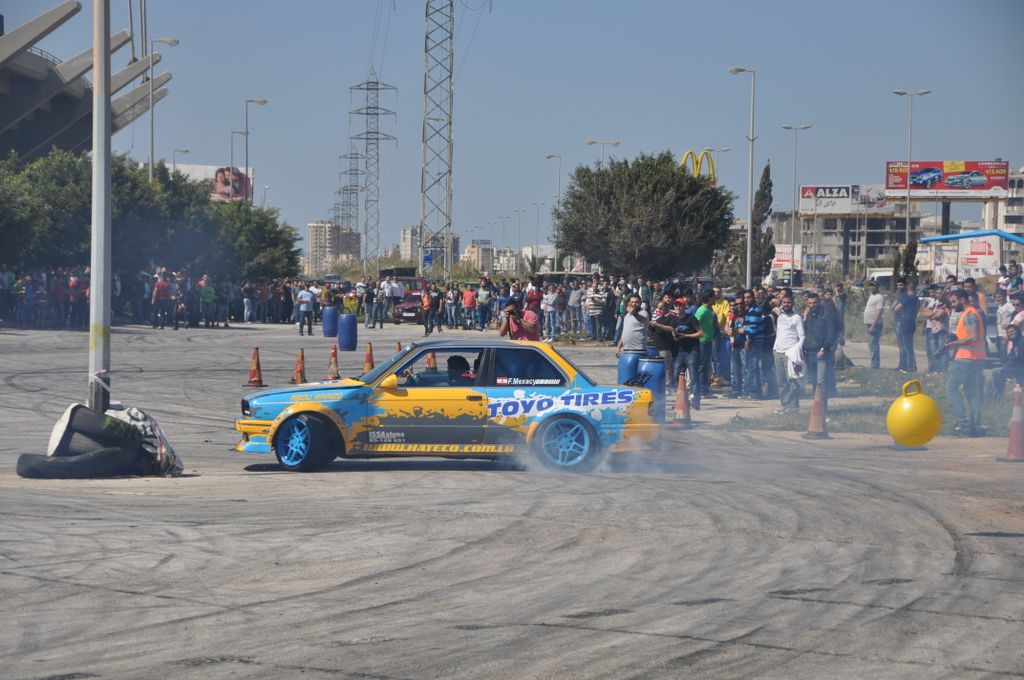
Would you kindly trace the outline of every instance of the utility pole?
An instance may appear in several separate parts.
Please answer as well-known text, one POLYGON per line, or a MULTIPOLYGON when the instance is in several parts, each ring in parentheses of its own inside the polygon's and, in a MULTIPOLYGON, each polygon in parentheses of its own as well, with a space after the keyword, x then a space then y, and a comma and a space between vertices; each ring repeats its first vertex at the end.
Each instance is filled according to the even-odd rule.
POLYGON ((425 24, 424 79, 424 114, 422 130, 422 153, 418 269, 422 269, 425 253, 428 249, 433 252, 442 251, 441 263, 443 280, 450 280, 453 266, 452 237, 453 88, 454 53, 453 49, 455 0, 426 0, 425 24))
POLYGON ((109 47, 110 33, 110 0, 93 0, 93 54, 92 207, 90 306, 88 407, 99 412, 107 411, 110 403, 110 351, 111 221, 112 213, 111 190, 111 117, 110 95, 111 63, 109 47))
POLYGON ((379 120, 382 115, 395 115, 394 111, 379 107, 379 95, 381 91, 396 91, 394 86, 378 81, 374 70, 371 66, 367 81, 351 87, 350 90, 365 92, 365 105, 350 112, 354 115, 360 115, 365 117, 366 124, 364 132, 351 137, 352 140, 364 142, 365 178, 364 237, 366 252, 366 259, 372 263, 373 273, 377 276, 380 245, 380 216, 379 201, 380 197, 379 176, 379 145, 381 141, 397 141, 395 137, 379 131, 379 120))

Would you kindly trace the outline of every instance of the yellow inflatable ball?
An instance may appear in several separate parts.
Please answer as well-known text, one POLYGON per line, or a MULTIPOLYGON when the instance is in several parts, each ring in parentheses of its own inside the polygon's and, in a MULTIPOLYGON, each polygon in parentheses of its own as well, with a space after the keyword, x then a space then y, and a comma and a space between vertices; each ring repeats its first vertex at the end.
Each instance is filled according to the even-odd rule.
POLYGON ((923 393, 920 380, 913 380, 903 384, 902 395, 893 402, 888 411, 886 421, 888 431, 897 444, 904 447, 914 448, 923 446, 929 442, 939 433, 942 423, 941 412, 937 403, 930 397, 923 393))

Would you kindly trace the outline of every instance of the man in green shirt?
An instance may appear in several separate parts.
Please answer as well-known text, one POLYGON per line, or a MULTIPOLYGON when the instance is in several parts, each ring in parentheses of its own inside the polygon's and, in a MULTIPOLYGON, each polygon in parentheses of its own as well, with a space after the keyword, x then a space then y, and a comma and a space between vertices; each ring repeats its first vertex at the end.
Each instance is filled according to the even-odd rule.
MULTIPOLYGON (((713 351, 714 327, 716 323, 716 317, 712 308, 715 298, 714 292, 705 292, 701 298, 701 304, 694 315, 701 327, 702 333, 700 338, 699 381, 699 386, 703 398, 714 398, 710 391, 710 387, 713 351)), ((695 393, 699 387, 694 386, 695 393)))

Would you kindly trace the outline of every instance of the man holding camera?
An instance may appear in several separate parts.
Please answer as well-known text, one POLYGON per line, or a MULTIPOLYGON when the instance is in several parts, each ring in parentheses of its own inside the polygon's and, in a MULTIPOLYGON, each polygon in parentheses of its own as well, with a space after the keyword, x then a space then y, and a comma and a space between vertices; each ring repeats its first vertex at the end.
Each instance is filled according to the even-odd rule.
POLYGON ((501 324, 499 330, 499 335, 514 340, 523 340, 540 341, 540 326, 539 319, 536 313, 530 310, 520 311, 517 299, 513 297, 509 299, 502 311, 501 324))

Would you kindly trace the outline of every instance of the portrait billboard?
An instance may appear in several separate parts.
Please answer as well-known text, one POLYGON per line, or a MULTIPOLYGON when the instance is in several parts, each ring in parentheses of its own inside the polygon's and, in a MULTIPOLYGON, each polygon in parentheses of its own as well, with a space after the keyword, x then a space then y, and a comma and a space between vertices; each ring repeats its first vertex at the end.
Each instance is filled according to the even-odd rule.
POLYGON ((879 184, 853 184, 851 185, 801 185, 799 211, 802 216, 840 217, 845 216, 893 214, 893 206, 887 202, 884 187, 879 184))
MULTIPOLYGON (((175 165, 176 170, 193 180, 208 181, 212 183, 209 199, 216 201, 241 200, 252 198, 252 187, 250 179, 245 174, 243 170, 236 167, 210 165, 182 164, 175 165)), ((254 168, 250 168, 251 175, 254 168)))
MULTIPOLYGON (((999 198, 1007 196, 1009 167, 1008 161, 913 161, 910 165, 909 178, 911 199, 974 199, 999 198)), ((886 163, 886 195, 890 198, 906 197, 907 191, 908 174, 906 161, 891 161, 886 163)))

